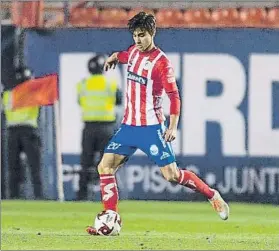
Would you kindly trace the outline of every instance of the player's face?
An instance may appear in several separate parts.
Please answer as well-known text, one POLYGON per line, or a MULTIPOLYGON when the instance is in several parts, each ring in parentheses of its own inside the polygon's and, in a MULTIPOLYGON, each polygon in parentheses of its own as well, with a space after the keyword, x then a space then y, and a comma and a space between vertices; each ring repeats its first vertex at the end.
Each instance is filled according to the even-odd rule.
POLYGON ((151 49, 152 49, 153 45, 154 45, 153 41, 154 35, 150 35, 146 30, 143 30, 139 28, 137 28, 133 33, 133 38, 135 42, 136 46, 138 49, 139 50, 143 52, 143 51, 147 51, 151 49))

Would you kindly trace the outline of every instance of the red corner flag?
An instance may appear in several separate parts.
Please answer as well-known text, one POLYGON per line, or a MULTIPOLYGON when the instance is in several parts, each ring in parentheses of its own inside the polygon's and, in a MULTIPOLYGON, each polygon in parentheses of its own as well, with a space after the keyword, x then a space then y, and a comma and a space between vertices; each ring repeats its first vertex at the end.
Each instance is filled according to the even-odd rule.
POLYGON ((58 76, 55 74, 50 75, 26 81, 19 85, 15 87, 12 91, 12 109, 17 109, 17 108, 37 106, 52 105, 58 98, 58 76))

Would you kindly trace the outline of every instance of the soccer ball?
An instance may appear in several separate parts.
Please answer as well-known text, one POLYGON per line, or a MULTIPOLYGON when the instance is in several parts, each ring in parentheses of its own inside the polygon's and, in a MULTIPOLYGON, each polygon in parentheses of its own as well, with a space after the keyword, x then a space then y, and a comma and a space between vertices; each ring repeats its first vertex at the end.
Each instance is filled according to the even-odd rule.
POLYGON ((112 210, 106 210, 101 212, 96 216, 94 226, 96 229, 98 234, 108 236, 114 236, 119 235, 121 228, 122 224, 120 216, 118 213, 112 210))

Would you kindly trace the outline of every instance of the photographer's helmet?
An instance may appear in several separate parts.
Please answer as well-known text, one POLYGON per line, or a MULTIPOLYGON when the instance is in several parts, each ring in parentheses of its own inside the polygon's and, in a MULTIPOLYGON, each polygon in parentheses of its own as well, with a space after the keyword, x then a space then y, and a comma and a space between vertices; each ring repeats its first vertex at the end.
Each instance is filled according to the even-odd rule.
POLYGON ((16 68, 15 73, 16 82, 19 84, 20 83, 24 82, 33 78, 33 74, 30 68, 29 68, 25 66, 21 67, 16 68))
POLYGON ((103 70, 103 68, 105 61, 105 56, 103 55, 97 55, 95 56, 88 61, 88 69, 91 74, 102 74, 103 70))

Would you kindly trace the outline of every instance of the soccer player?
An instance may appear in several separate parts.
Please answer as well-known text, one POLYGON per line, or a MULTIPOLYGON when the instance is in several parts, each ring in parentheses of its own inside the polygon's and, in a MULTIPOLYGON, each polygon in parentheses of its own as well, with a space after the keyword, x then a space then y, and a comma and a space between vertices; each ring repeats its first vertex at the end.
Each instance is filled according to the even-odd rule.
MULTIPOLYGON (((141 11, 128 21, 129 30, 132 33, 135 44, 129 47, 127 51, 116 52, 106 59, 103 70, 114 69, 117 63, 128 64, 126 98, 125 111, 121 126, 105 148, 103 157, 98 166, 102 199, 104 210, 112 210, 117 211, 118 197, 118 191, 115 176, 117 169, 123 165, 134 152, 138 149, 142 150, 153 161, 159 166, 163 176, 167 181, 174 182, 192 189, 203 194, 210 202, 219 215, 221 219, 226 220, 229 215, 229 209, 228 205, 222 198, 218 191, 211 188, 206 184, 192 172, 187 170, 179 170, 176 164, 176 160, 170 142, 176 138, 177 128, 180 112, 180 99, 175 79, 173 67, 164 52, 154 44, 154 38, 156 31, 156 22, 154 16, 141 11), (170 117, 168 127, 165 126, 165 120, 162 109, 162 96, 164 90, 170 100, 170 117)), ((88 227, 87 232, 93 235, 97 234, 94 227, 88 227)))

